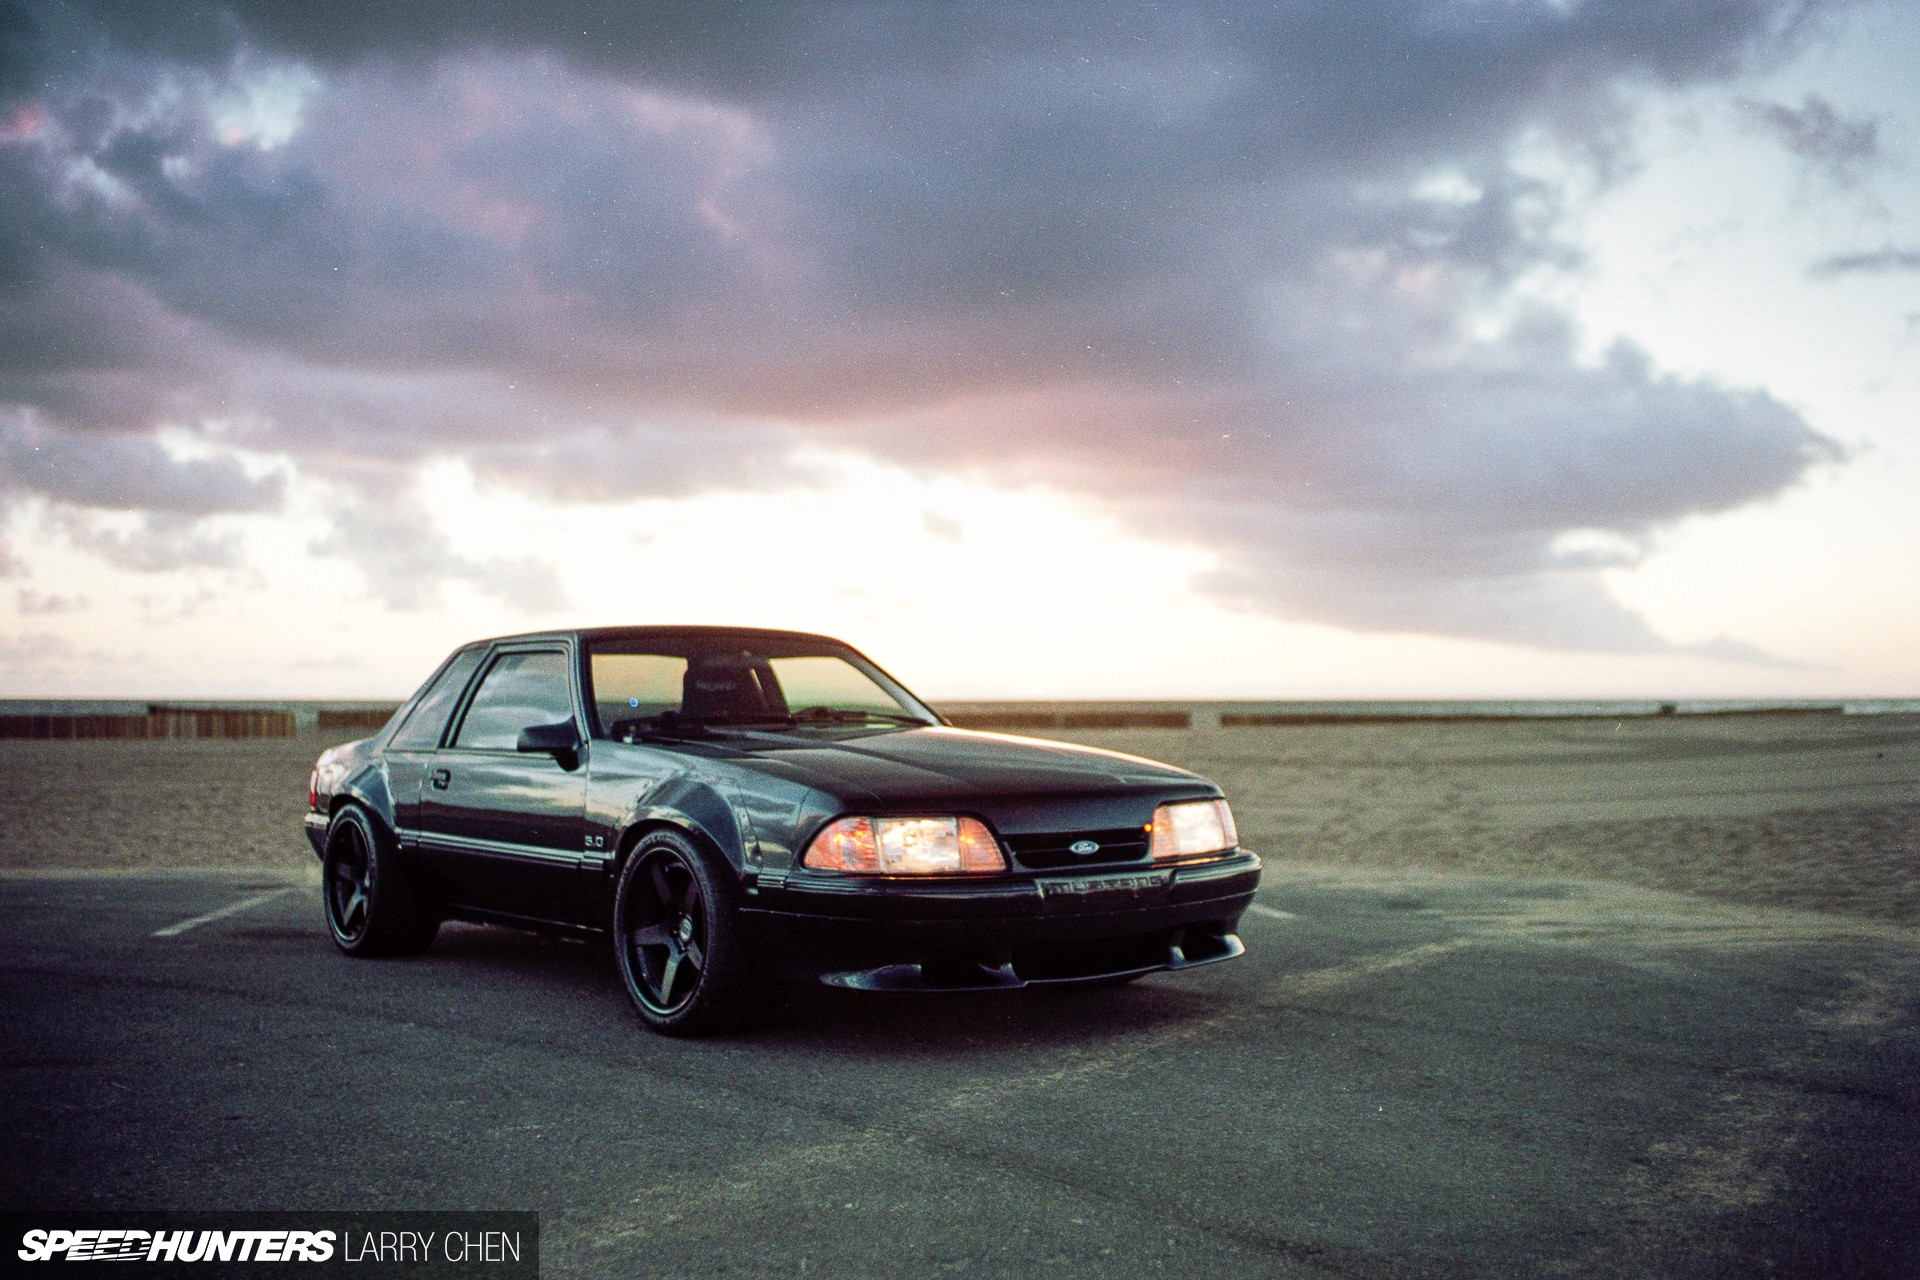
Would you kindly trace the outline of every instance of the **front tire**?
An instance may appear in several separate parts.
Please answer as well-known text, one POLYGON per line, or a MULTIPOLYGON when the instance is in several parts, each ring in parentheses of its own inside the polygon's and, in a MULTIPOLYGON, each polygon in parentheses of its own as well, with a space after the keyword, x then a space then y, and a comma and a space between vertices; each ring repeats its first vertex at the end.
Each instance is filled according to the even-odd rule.
POLYGON ((676 832, 662 828, 641 838, 621 869, 614 909, 615 951, 625 987, 636 1012, 651 1029, 669 1036, 694 1036, 738 1028, 754 1011, 757 988, 739 905, 740 891, 732 869, 676 832))
POLYGON ((370 816, 361 808, 349 804, 335 816, 329 828, 322 887, 326 919, 335 945, 349 956, 368 957, 416 954, 430 946, 440 927, 440 919, 425 905, 370 816))

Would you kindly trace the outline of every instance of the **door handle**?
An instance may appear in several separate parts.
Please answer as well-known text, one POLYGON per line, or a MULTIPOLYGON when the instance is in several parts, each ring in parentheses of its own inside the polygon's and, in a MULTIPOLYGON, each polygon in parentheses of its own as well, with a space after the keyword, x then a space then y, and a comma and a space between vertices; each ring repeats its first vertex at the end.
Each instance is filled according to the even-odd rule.
POLYGON ((435 789, 444 790, 448 789, 451 777, 450 770, 444 769, 437 769, 432 771, 430 778, 432 785, 435 789))

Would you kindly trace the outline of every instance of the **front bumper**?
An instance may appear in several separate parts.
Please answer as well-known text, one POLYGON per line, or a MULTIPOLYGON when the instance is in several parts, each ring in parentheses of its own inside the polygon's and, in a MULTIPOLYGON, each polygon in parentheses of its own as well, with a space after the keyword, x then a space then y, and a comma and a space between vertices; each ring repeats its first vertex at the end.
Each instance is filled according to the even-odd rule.
POLYGON ((987 989, 1048 983, 1101 981, 1231 959, 1244 950, 1234 931, 1259 882, 1260 859, 1238 850, 1224 858, 1184 865, 1111 867, 1071 874, 1039 874, 1012 879, 954 880, 932 883, 797 872, 776 881, 763 877, 749 895, 746 914, 767 968, 786 978, 868 989, 987 989))

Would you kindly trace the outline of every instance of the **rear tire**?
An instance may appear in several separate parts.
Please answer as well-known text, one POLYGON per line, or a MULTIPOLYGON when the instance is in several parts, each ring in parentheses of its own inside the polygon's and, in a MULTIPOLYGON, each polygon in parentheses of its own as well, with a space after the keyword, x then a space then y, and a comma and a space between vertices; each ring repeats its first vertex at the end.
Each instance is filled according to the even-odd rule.
POLYGON ((441 922, 410 881, 405 866, 394 856, 392 843, 364 810, 352 804, 341 809, 330 824, 323 868, 323 901, 328 928, 337 948, 349 955, 362 958, 415 954, 431 946, 441 922))
POLYGON ((740 915, 740 890, 733 869, 677 832, 661 828, 642 837, 622 867, 614 909, 614 948, 624 984, 637 1014, 653 1030, 671 1036, 696 1036, 739 1028, 755 1012, 761 984, 752 966, 745 927, 740 915))

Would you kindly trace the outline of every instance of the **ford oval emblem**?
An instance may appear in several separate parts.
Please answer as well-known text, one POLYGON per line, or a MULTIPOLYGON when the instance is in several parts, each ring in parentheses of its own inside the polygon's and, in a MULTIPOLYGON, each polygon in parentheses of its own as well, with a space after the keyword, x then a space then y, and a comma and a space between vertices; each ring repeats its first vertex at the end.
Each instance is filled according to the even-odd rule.
POLYGON ((1100 845, 1095 841, 1083 839, 1075 842, 1069 846, 1069 851, 1074 855, 1083 857, 1091 855, 1099 851, 1100 845))

